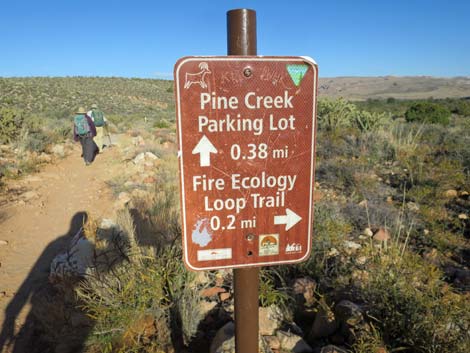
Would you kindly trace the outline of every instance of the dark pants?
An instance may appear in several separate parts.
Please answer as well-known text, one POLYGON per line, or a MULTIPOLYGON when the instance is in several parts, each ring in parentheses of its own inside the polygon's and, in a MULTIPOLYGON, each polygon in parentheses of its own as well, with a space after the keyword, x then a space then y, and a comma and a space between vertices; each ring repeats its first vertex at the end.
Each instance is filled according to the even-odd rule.
POLYGON ((86 163, 92 163, 98 151, 98 148, 93 139, 91 136, 80 136, 79 138, 82 148, 82 155, 86 163))

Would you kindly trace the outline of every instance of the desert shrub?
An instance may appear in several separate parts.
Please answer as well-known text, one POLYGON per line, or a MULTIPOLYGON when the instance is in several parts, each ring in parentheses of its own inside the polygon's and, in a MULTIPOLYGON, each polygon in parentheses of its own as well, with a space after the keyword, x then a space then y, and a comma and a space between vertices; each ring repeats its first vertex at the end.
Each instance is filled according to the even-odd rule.
POLYGON ((200 319, 198 307, 200 299, 188 285, 194 278, 194 274, 187 271, 180 259, 182 255, 179 245, 168 246, 152 250, 139 247, 135 238, 133 222, 129 212, 124 211, 119 214, 118 221, 128 238, 126 247, 122 248, 124 260, 116 264, 106 272, 98 264, 100 259, 96 258, 96 264, 76 291, 82 303, 82 308, 96 323, 87 343, 92 349, 102 352, 136 352, 157 350, 166 351, 171 348, 171 331, 182 335, 187 343, 195 333, 200 319))
POLYGON ((271 305, 275 305, 285 310, 288 306, 292 298, 286 290, 287 286, 285 280, 279 271, 274 267, 269 268, 265 268, 260 271, 260 277, 259 298, 261 306, 265 307, 269 307, 271 305))
POLYGON ((363 110, 358 109, 356 105, 343 99, 338 99, 334 100, 330 99, 320 99, 318 102, 318 120, 319 128, 331 132, 335 132, 342 128, 351 127, 357 128, 362 132, 371 131, 375 131, 382 126, 391 120, 391 113, 382 111, 382 112, 363 110))
POLYGON ((351 232, 352 227, 348 220, 344 218, 338 204, 322 201, 315 204, 314 215, 315 222, 314 227, 315 244, 310 257, 307 261, 294 266, 295 271, 303 275, 307 275, 325 282, 334 282, 335 278, 348 271, 346 263, 339 262, 328 254, 334 249, 339 249, 346 236, 351 232))
POLYGON ((415 352, 435 353, 440 352, 466 352, 470 344, 470 313, 465 309, 467 299, 454 293, 441 281, 442 273, 432 265, 426 263, 417 255, 392 247, 388 253, 376 253, 369 264, 367 280, 362 282, 362 299, 368 304, 369 310, 368 314, 376 320, 386 342, 396 349, 400 348, 415 352))
POLYGON ((23 128, 21 133, 16 143, 21 150, 25 151, 44 152, 48 146, 51 142, 48 136, 41 130, 32 131, 26 128, 23 128))
POLYGON ((452 126, 446 127, 438 125, 430 125, 424 124, 418 125, 407 123, 394 123, 391 129, 383 131, 384 138, 388 140, 395 150, 397 163, 402 169, 392 177, 392 185, 406 184, 406 187, 421 185, 427 185, 437 189, 463 187, 468 177, 467 172, 470 160, 470 154, 466 146, 470 140, 460 126, 452 126))
POLYGON ((367 199, 367 208, 360 206, 355 203, 348 203, 341 208, 341 213, 356 230, 360 232, 366 227, 373 227, 386 226, 389 228, 394 228, 397 222, 396 221, 399 214, 398 210, 392 205, 386 204, 377 197, 376 200, 367 199))
POLYGON ((9 108, 0 108, 0 143, 10 143, 16 140, 20 133, 23 126, 24 118, 23 113, 17 110, 9 108))
POLYGON ((40 163, 37 158, 38 157, 30 156, 23 156, 23 157, 19 159, 17 163, 17 167, 22 175, 24 175, 38 172, 40 167, 40 163))
POLYGON ((67 139, 70 139, 72 136, 72 124, 67 120, 61 120, 54 123, 49 132, 49 139, 50 143, 57 143, 62 142, 67 139))
MULTIPOLYGON (((389 125, 387 128, 381 127, 378 130, 361 134, 360 138, 358 140, 357 149, 362 157, 368 159, 372 163, 379 163, 388 162, 396 160, 397 152, 395 147, 388 138, 389 131, 391 127, 389 125)), ((394 123, 391 124, 393 127, 394 123)))
POLYGON ((161 128, 165 129, 170 127, 172 125, 165 119, 159 119, 161 120, 157 120, 153 125, 154 128, 161 128))
POLYGON ((115 125, 118 125, 122 123, 127 120, 128 120, 128 117, 124 115, 120 115, 114 114, 112 115, 107 115, 106 117, 109 123, 111 123, 115 125))
POLYGON ((339 133, 331 133, 323 130, 318 131, 316 151, 317 159, 322 161, 331 159, 335 158, 339 156, 348 158, 357 157, 359 156, 359 152, 356 148, 355 142, 356 138, 354 134, 353 135, 349 129, 347 130, 343 130, 339 133))
POLYGON ((316 168, 316 176, 318 181, 325 184, 329 187, 341 190, 348 194, 355 190, 356 183, 355 182, 354 174, 358 167, 357 165, 351 163, 347 164, 337 160, 327 160, 319 162, 316 168))
POLYGON ((319 99, 318 104, 317 111, 319 128, 324 129, 328 131, 334 131, 338 129, 338 128, 350 126, 354 118, 354 114, 356 113, 356 107, 352 104, 343 99, 338 99, 334 100, 330 99, 319 99))
POLYGON ((176 318, 173 329, 181 334, 185 345, 189 345, 192 339, 197 333, 200 322, 204 319, 203 314, 200 309, 200 304, 204 299, 201 297, 199 292, 192 287, 188 286, 184 283, 181 283, 181 289, 179 293, 176 297, 175 305, 173 311, 176 318))
POLYGON ((411 122, 419 122, 440 124, 445 125, 449 125, 449 119, 451 114, 449 110, 444 106, 440 104, 436 103, 428 102, 419 102, 414 104, 406 111, 405 116, 406 121, 411 122))
POLYGON ((384 125, 391 120, 391 114, 383 112, 382 113, 362 111, 356 111, 353 116, 354 116, 354 121, 355 125, 359 130, 363 132, 370 131, 375 131, 379 128, 384 125))
POLYGON ((157 105, 163 109, 171 109, 174 105, 172 93, 166 91, 171 83, 162 80, 115 78, 81 77, 51 78, 38 77, 36 78, 1 78, 0 83, 0 90, 2 94, 0 98, 0 106, 14 106, 20 108, 24 108, 26 112, 30 113, 34 112, 47 119, 62 119, 68 117, 79 105, 88 106, 96 102, 104 112, 106 116, 114 114, 150 116, 157 105))
POLYGON ((414 102, 410 100, 397 99, 390 97, 386 99, 368 99, 365 101, 358 101, 353 103, 358 107, 358 109, 367 111, 373 113, 386 113, 390 114, 394 118, 403 117, 406 111, 414 102))
POLYGON ((178 194, 178 174, 177 169, 176 156, 172 155, 167 155, 162 159, 158 171, 157 176, 160 184, 155 186, 154 194, 155 196, 152 200, 152 204, 147 208, 140 211, 148 216, 152 225, 153 231, 158 237, 167 241, 173 241, 181 236, 180 214, 180 210, 178 194))
POLYGON ((462 98, 461 99, 453 98, 448 98, 439 102, 443 104, 454 114, 456 114, 461 116, 464 117, 470 116, 470 100, 462 98))
POLYGON ((352 345, 351 349, 353 353, 372 353, 389 352, 385 348, 386 345, 384 344, 382 336, 379 331, 375 327, 374 325, 370 325, 371 328, 370 331, 363 332, 358 338, 352 345))
POLYGON ((147 317, 150 327, 158 323, 160 327, 156 333, 159 345, 169 344, 169 315, 168 308, 171 300, 165 292, 165 274, 161 272, 162 264, 157 264, 156 259, 149 257, 138 258, 134 258, 128 263, 123 264, 105 276, 89 277, 87 282, 83 283, 78 291, 78 295, 84 303, 83 308, 91 318, 95 320, 95 328, 89 340, 90 345, 101 347, 101 352, 110 352, 119 351, 126 352, 141 349, 145 342, 140 341, 140 337, 144 332, 145 327, 137 322, 147 317))
POLYGON ((32 151, 40 153, 46 151, 49 145, 63 142, 66 138, 70 138, 72 130, 71 128, 71 124, 66 121, 46 120, 35 115, 30 115, 24 117, 21 132, 16 136, 15 145, 23 151, 32 151))
POLYGON ((470 101, 466 100, 459 100, 455 107, 452 111, 454 113, 462 116, 469 117, 470 115, 470 101))
POLYGON ((422 134, 424 125, 420 124, 412 124, 395 121, 389 128, 379 130, 380 138, 387 142, 388 147, 393 150, 393 156, 397 159, 405 159, 409 156, 415 154, 422 144, 423 139, 422 134))
MULTIPOLYGON (((470 150, 468 146, 470 143, 470 123, 467 123, 468 118, 459 118, 457 119, 453 119, 452 126, 446 127, 437 125, 431 126, 425 126, 423 130, 422 137, 423 142, 430 146, 431 151, 430 154, 435 162, 438 163, 444 159, 448 159, 458 164, 461 164, 461 168, 456 169, 456 173, 462 171, 468 174, 470 170, 470 150)), ((448 176, 452 176, 451 172, 448 176)))

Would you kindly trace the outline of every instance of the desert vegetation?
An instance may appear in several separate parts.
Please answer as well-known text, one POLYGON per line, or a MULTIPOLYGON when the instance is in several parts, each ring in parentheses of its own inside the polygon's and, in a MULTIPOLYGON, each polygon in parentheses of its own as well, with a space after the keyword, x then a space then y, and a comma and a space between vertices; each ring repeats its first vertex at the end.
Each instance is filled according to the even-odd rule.
POLYGON ((49 162, 48 154, 62 158, 64 154, 60 151, 54 151, 54 146, 72 140, 72 119, 75 111, 81 106, 88 108, 94 103, 98 104, 108 118, 111 132, 120 132, 132 129, 143 129, 169 127, 174 118, 174 107, 172 91, 172 82, 159 80, 128 79, 120 78, 90 78, 81 77, 53 78, 40 77, 36 78, 0 78, 0 145, 3 145, 0 163, 0 177, 13 177, 37 171, 42 163, 49 162))
MULTIPOLYGON (((313 252, 308 261, 297 265, 262 268, 260 289, 260 318, 277 324, 271 331, 262 326, 261 348, 265 352, 349 352, 353 353, 406 352, 427 353, 468 352, 470 347, 470 168, 470 102, 466 99, 403 100, 392 98, 353 102, 322 97, 318 103, 317 156, 313 252), (287 336, 297 343, 289 346, 287 336)), ((47 285, 57 291, 74 295, 57 295, 55 301, 68 301, 62 317, 52 319, 43 313, 37 315, 36 335, 44 346, 55 347, 62 339, 50 328, 60 326, 78 330, 67 318, 67 310, 77 310, 86 316, 82 329, 86 332, 85 351, 92 352, 230 352, 230 336, 218 343, 221 330, 233 321, 232 271, 188 272, 182 264, 178 198, 176 147, 171 82, 152 80, 81 78, 39 79, 1 79, 0 121, 0 140, 9 153, 45 153, 50 146, 68 139, 70 117, 75 107, 97 101, 110 119, 114 130, 126 136, 128 143, 120 147, 125 171, 109 182, 121 207, 112 226, 90 216, 83 235, 94 245, 92 263, 83 277, 68 274, 47 285)), ((5 175, 18 166, 2 155, 0 170, 5 175)))

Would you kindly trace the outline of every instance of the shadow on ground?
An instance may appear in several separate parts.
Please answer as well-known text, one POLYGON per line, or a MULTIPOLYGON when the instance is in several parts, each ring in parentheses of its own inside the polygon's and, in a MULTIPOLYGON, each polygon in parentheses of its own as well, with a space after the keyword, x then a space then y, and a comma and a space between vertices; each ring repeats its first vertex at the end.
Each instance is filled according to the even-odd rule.
POLYGON ((82 352, 85 341, 93 325, 90 319, 77 308, 78 303, 74 293, 74 288, 79 282, 69 282, 54 285, 48 282, 50 264, 56 255, 65 248, 74 235, 81 231, 83 225, 87 219, 87 212, 77 212, 71 220, 69 231, 49 244, 37 260, 32 269, 5 310, 5 320, 0 335, 0 347, 4 348, 3 352, 22 353, 71 352, 82 352), (21 311, 30 303, 31 308, 24 323, 19 332, 15 332, 15 323, 21 311))

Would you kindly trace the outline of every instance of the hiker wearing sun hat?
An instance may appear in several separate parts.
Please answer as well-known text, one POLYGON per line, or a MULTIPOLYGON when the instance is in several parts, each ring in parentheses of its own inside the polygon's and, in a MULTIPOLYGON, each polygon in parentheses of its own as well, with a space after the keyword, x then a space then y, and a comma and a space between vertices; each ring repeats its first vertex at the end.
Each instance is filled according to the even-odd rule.
POLYGON ((105 145, 104 144, 104 134, 107 121, 102 111, 98 109, 98 105, 95 103, 91 105, 91 110, 87 112, 87 114, 93 121, 95 125, 96 129, 96 135, 95 139, 94 139, 98 147, 100 154, 105 145))
POLYGON ((84 159, 86 166, 92 163, 96 154, 98 149, 94 141, 93 142, 93 137, 96 136, 96 130, 95 125, 90 117, 86 113, 85 109, 81 106, 76 112, 74 119, 73 135, 75 141, 80 141, 82 148, 82 156, 84 159))

